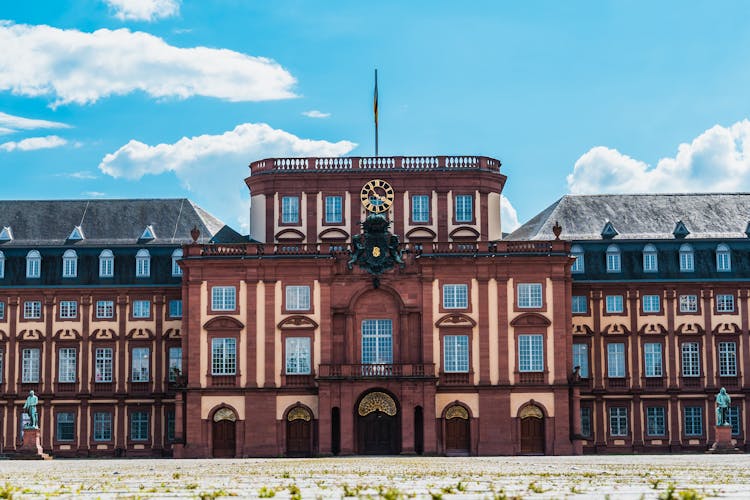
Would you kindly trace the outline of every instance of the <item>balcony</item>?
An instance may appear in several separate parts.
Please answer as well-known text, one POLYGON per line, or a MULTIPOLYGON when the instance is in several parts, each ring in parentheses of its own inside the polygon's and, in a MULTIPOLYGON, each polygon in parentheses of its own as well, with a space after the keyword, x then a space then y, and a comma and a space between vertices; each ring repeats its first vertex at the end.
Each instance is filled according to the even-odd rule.
POLYGON ((56 393, 67 393, 65 394, 75 393, 77 389, 77 382, 56 382, 55 387, 56 393))
POLYGON ((41 383, 37 382, 20 382, 20 394, 26 394, 32 390, 36 393, 39 393, 41 388, 41 383))
POLYGON ((660 390, 664 389, 665 385, 665 381, 664 377, 647 377, 642 378, 643 389, 660 390))
POLYGON ((233 387, 238 385, 238 374, 233 374, 231 375, 209 375, 209 385, 212 387, 233 387))
POLYGON ((605 378, 606 389, 627 389, 629 386, 629 378, 625 377, 613 377, 611 378, 605 378))
POLYGON ((282 385, 289 387, 315 387, 314 376, 311 374, 302 374, 290 375, 282 374, 282 385))
POLYGON ((439 385, 471 385, 472 376, 473 374, 469 372, 461 373, 446 373, 444 372, 440 374, 439 385))
POLYGON ((111 394, 115 392, 115 383, 112 381, 108 382, 93 382, 92 387, 93 393, 98 394, 111 394))
POLYGON ((724 376, 717 373, 716 382, 718 387, 723 387, 727 389, 736 389, 740 388, 741 376, 739 372, 734 376, 724 376))
POLYGON ((319 373, 318 378, 322 379, 369 378, 434 378, 434 364, 430 363, 418 363, 414 364, 404 363, 396 364, 321 364, 319 367, 319 373))
POLYGON ((139 381, 135 382, 130 382, 130 386, 129 391, 132 394, 143 394, 147 393, 152 392, 151 385, 150 381, 139 381))
POLYGON ((531 385, 544 384, 546 379, 546 372, 517 372, 517 383, 521 385, 531 385))
POLYGON ((680 380, 681 380, 681 385, 683 388, 698 389, 703 386, 703 381, 702 377, 695 376, 693 377, 687 377, 683 376, 680 380))

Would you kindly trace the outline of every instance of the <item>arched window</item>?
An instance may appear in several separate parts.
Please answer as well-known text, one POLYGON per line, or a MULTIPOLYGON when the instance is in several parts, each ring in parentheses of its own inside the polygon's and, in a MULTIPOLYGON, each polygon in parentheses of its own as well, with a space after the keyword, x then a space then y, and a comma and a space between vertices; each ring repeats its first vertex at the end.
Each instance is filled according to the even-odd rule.
POLYGON ((26 260, 26 278, 39 278, 41 270, 41 257, 40 253, 36 250, 32 250, 27 253, 26 260))
POLYGON ((582 273, 585 271, 584 252, 583 248, 579 245, 573 245, 571 248, 571 256, 576 259, 572 265, 571 270, 574 273, 582 273))
POLYGON ((717 271, 724 272, 731 271, 731 256, 730 249, 728 245, 722 243, 717 246, 716 253, 716 265, 717 271))
POLYGON ((644 272, 658 272, 658 260, 656 247, 652 244, 646 244, 643 249, 643 268, 644 272))
POLYGON ((69 249, 64 252, 63 257, 63 266, 62 277, 66 278, 77 277, 77 255, 75 250, 69 249))
POLYGON ((606 253, 606 264, 607 272, 621 272, 621 254, 618 246, 613 244, 608 247, 606 253))
POLYGON ((145 249, 142 249, 137 252, 136 257, 136 277, 150 277, 150 255, 149 251, 145 249))
POLYGON ((183 254, 183 250, 178 248, 173 251, 172 256, 172 276, 182 276, 182 270, 178 264, 178 261, 182 258, 183 254))
POLYGON ((679 256, 680 272, 694 272, 694 253, 693 248, 690 244, 684 243, 686 244, 681 245, 679 251, 679 256))
POLYGON ((4 254, 1 250, 0 252, 0 278, 4 278, 5 259, 4 254))
POLYGON ((114 256, 112 250, 106 249, 100 253, 99 258, 99 277, 113 277, 114 273, 114 256))

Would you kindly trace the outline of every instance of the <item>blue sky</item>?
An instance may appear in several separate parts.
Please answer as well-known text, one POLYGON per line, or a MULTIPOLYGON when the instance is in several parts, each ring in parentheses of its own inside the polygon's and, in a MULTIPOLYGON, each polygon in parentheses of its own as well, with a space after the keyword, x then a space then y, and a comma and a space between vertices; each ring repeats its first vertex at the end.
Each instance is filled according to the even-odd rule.
POLYGON ((0 4, 0 167, 3 171, 0 195, 3 199, 188 196, 236 228, 246 230, 248 194, 243 182, 249 162, 267 156, 374 154, 372 112, 373 68, 379 69, 381 155, 477 154, 500 158, 507 176, 504 230, 514 228, 514 211, 521 223, 565 193, 713 191, 750 190, 750 67, 748 62, 750 4, 746 2, 531 1, 527 2, 352 1, 142 0, 48 0, 0 4))

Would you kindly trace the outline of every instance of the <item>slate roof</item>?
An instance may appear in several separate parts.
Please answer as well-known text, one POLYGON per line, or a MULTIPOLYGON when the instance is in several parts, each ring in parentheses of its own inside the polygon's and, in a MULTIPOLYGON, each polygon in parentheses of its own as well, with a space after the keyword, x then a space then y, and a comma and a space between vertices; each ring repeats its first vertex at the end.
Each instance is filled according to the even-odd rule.
POLYGON ((550 240, 555 238, 552 228, 557 220, 562 227, 561 240, 603 240, 601 232, 608 220, 618 233, 612 240, 623 240, 676 239, 673 233, 678 221, 682 221, 690 233, 683 239, 747 239, 746 231, 750 217, 750 193, 713 193, 709 194, 617 194, 595 195, 565 195, 508 236, 507 240, 550 240))
POLYGON ((10 225, 13 237, 11 241, 0 242, 0 249, 4 247, 36 247, 69 245, 74 242, 76 246, 92 246, 137 245, 141 246, 178 245, 193 242, 189 232, 195 226, 201 231, 199 242, 217 241, 225 243, 246 242, 246 238, 188 199, 174 199, 50 200, 0 200, 0 229, 10 225), (67 240, 75 226, 81 226, 85 239, 73 242, 67 240), (139 240, 148 225, 152 226, 156 238, 148 240, 139 240))

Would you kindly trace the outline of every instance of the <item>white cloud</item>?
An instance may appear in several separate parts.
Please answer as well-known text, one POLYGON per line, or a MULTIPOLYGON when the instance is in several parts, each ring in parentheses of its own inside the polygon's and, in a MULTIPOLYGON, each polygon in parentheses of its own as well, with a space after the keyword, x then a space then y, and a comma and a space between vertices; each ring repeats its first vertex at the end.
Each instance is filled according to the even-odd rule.
POLYGON ((151 21, 161 18, 171 17, 179 14, 179 3, 175 0, 103 0, 114 12, 115 17, 122 20, 151 21))
POLYGON ((52 136, 27 138, 17 142, 8 142, 0 144, 0 150, 9 152, 17 150, 22 151, 28 151, 53 148, 62 146, 68 143, 66 140, 54 135, 50 135, 52 136))
POLYGON ((0 128, 0 135, 10 134, 11 133, 15 132, 15 130, 9 128, 1 127, 0 128))
POLYGON ((616 150, 600 146, 591 149, 576 161, 573 171, 567 178, 569 190, 574 194, 610 193, 669 192, 717 192, 750 191, 750 121, 744 120, 727 127, 717 125, 705 131, 689 143, 680 144, 674 157, 662 158, 653 166, 623 154, 616 150))
POLYGON ((516 210, 508 199, 503 195, 501 195, 501 221, 502 231, 505 233, 509 233, 520 227, 520 224, 516 210))
POLYGON ((172 144, 148 145, 133 139, 113 153, 105 155, 99 166, 100 171, 113 177, 137 180, 144 176, 173 172, 187 189, 196 191, 196 201, 206 202, 206 207, 221 216, 234 218, 225 220, 229 225, 247 230, 248 203, 247 188, 242 180, 249 175, 248 162, 268 157, 339 156, 349 152, 357 145, 348 141, 331 142, 320 140, 303 139, 282 130, 275 129, 266 124, 245 123, 237 126, 232 130, 219 135, 203 135, 189 138, 185 137, 172 144))
POLYGON ((84 191, 86 192, 82 192, 82 195, 90 197, 102 197, 106 196, 106 193, 102 192, 94 191, 84 191))
POLYGON ((44 120, 26 118, 12 115, 0 111, 0 126, 0 130, 8 130, 11 132, 20 129, 30 130, 35 129, 60 128, 70 128, 70 126, 64 123, 44 120))
POLYGON ((89 171, 77 171, 79 172, 61 173, 56 175, 63 177, 76 179, 81 180, 89 180, 96 179, 97 175, 89 171))
POLYGON ((306 111, 302 112, 302 116, 303 115, 310 118, 327 118, 331 116, 331 114, 330 113, 322 112, 318 110, 308 110, 310 111, 306 111))
POLYGON ((111 30, 101 29, 92 33, 60 29, 44 25, 31 26, 0 20, 0 90, 26 96, 51 96, 56 99, 52 106, 73 103, 82 104, 93 103, 104 97, 141 91, 155 98, 186 98, 198 95, 233 101, 260 101, 296 97, 291 89, 296 80, 289 72, 271 59, 252 56, 225 49, 214 49, 205 47, 181 48, 167 44, 163 39, 143 32, 132 32, 126 29, 111 30))

